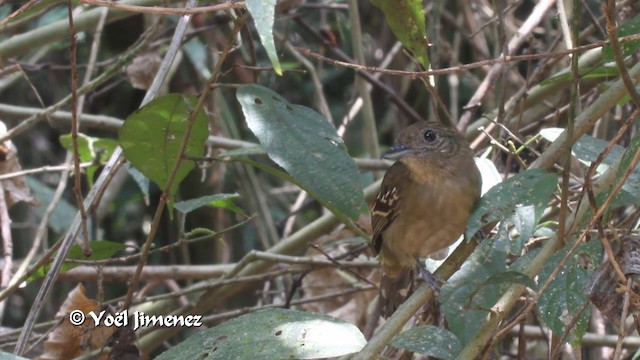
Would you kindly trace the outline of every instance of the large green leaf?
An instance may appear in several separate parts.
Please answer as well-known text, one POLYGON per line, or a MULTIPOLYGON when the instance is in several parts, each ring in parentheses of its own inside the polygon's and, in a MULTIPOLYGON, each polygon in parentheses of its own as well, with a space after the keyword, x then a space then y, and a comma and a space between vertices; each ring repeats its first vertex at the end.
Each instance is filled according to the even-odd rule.
POLYGON ((238 89, 237 96, 249 127, 256 136, 271 159, 289 173, 296 184, 309 193, 340 218, 349 217, 353 219, 367 210, 362 191, 358 184, 358 176, 356 164, 347 153, 345 145, 332 126, 318 113, 304 106, 289 104, 284 98, 264 87, 256 85, 245 85, 238 89))
POLYGON ((335 357, 357 352, 367 343, 359 329, 353 325, 326 315, 299 311, 273 308, 262 310, 233 319, 215 327, 198 332, 157 357, 156 360, 173 359, 199 359, 203 360, 226 359, 309 359, 335 357))
MULTIPOLYGON (((144 175, 156 183, 161 189, 165 189, 186 132, 189 117, 197 102, 196 97, 178 94, 171 94, 155 99, 129 116, 119 131, 120 145, 124 152, 125 158, 144 175)), ((204 144, 208 136, 207 117, 203 110, 199 110, 196 116, 188 143, 185 152, 185 156, 196 157, 202 157, 204 153, 204 144)), ((178 167, 174 180, 169 190, 170 195, 174 195, 180 183, 195 166, 194 161, 188 160, 183 160, 178 167)))
POLYGON ((272 28, 273 28, 276 0, 246 0, 247 9, 253 18, 261 41, 273 66, 274 70, 278 75, 282 75, 282 69, 277 54, 273 38, 272 28))
POLYGON ((384 12, 386 20, 394 34, 403 45, 411 51, 422 66, 426 69, 430 69, 430 65, 428 57, 428 42, 426 36, 425 16, 422 7, 422 0, 397 0, 393 1, 385 0, 372 0, 372 3, 384 12))

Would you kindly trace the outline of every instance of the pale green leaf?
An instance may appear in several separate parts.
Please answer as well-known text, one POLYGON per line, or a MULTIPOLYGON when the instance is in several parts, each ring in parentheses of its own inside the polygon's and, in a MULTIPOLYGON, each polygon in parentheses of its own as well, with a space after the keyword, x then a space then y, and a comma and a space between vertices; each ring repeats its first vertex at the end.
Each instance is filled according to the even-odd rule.
POLYGON ((250 129, 255 135, 272 160, 286 171, 295 183, 313 196, 340 218, 348 217, 354 219, 367 210, 362 191, 358 184, 358 174, 355 162, 347 153, 343 140, 337 134, 335 128, 316 112, 304 106, 289 104, 284 98, 264 87, 256 85, 245 85, 238 89, 237 96, 250 129))
POLYGON ((200 331, 156 357, 157 360, 178 359, 199 359, 203 360, 224 359, 255 359, 258 354, 261 359, 310 359, 336 357, 356 352, 362 349, 366 343, 364 336, 354 325, 322 314, 274 308, 262 310, 235 318, 213 328, 200 331))
POLYGON ((253 18, 262 44, 264 47, 275 71, 278 75, 282 75, 282 68, 279 61, 275 47, 273 36, 273 28, 276 0, 246 0, 247 9, 253 18))

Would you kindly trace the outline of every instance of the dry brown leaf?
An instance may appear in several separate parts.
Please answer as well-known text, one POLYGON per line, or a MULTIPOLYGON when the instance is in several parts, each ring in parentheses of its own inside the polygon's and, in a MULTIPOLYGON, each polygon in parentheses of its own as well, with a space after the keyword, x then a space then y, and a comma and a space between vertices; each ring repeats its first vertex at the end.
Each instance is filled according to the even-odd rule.
MULTIPOLYGON (((8 209, 14 204, 18 202, 23 201, 36 205, 39 203, 31 196, 30 190, 25 180, 24 176, 17 176, 11 178, 0 180, 5 192, 5 197, 8 209)), ((0 175, 4 175, 22 171, 22 169, 17 156, 17 150, 13 143, 9 140, 6 141, 0 144, 0 175)), ((0 121, 0 135, 6 133, 7 131, 6 125, 0 121)))
MULTIPOLYGON (((38 358, 41 360, 71 359, 94 350, 101 349, 107 345, 109 340, 114 332, 115 327, 98 326, 94 326, 94 320, 88 315, 92 310, 96 313, 100 313, 97 302, 85 296, 85 288, 82 284, 78 284, 69 294, 56 315, 61 321, 55 329, 49 334, 48 338, 44 344, 44 353, 38 358), (84 324, 76 326, 72 325, 69 319, 70 313, 75 310, 81 310, 86 316, 84 324)), ((106 359, 107 354, 100 358, 106 359)))

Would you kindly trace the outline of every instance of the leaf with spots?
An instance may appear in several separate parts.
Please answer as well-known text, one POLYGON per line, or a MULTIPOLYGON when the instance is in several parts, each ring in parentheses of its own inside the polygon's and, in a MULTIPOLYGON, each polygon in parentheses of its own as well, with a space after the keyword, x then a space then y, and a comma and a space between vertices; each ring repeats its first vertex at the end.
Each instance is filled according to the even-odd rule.
MULTIPOLYGON (((618 27, 616 32, 618 37, 621 37, 629 35, 634 35, 640 33, 640 14, 626 21, 620 26, 618 27)), ((622 52, 622 56, 624 57, 628 56, 637 51, 640 46, 640 40, 635 40, 631 41, 627 41, 620 44, 622 52)), ((607 45, 602 48, 602 56, 605 61, 613 61, 615 58, 611 45, 607 45)))
POLYGON ((334 127, 318 113, 306 107, 289 103, 283 98, 267 88, 256 85, 245 85, 238 89, 237 96, 249 127, 271 159, 291 176, 291 180, 314 197, 343 221, 347 218, 354 219, 367 210, 362 191, 359 185, 357 168, 353 159, 348 155, 343 140, 338 136, 334 127))
MULTIPOLYGON (((547 289, 541 296, 537 304, 541 317, 551 330, 558 334, 563 334, 566 328, 569 332, 568 341, 575 345, 580 342, 587 329, 590 311, 588 309, 580 313, 580 309, 589 302, 588 295, 585 289, 594 270, 585 268, 585 263, 599 263, 602 250, 599 241, 593 241, 580 246, 574 255, 570 257, 559 273, 555 276, 547 289)), ((566 255, 568 249, 574 244, 569 244, 549 259, 540 271, 540 284, 546 282, 559 263, 566 255)))
MULTIPOLYGON (((630 165, 631 161, 639 146, 640 140, 637 133, 627 149, 619 145, 613 145, 610 152, 596 168, 597 173, 602 174, 623 156, 617 177, 620 178, 624 172, 630 165)), ((591 165, 610 143, 608 141, 587 135, 583 135, 572 147, 572 154, 587 166, 591 165)), ((640 204, 640 168, 636 167, 627 180, 620 191, 616 196, 611 207, 640 204)), ((547 128, 540 131, 540 135, 549 141, 555 141, 560 134, 565 130, 561 128, 547 128)), ((596 197, 597 203, 601 204, 608 194, 608 191, 596 197)))
POLYGON ((403 0, 399 1, 377 0, 372 0, 372 3, 384 12, 386 20, 394 34, 403 45, 412 52, 420 64, 426 69, 430 69, 428 54, 428 42, 426 36, 426 29, 425 16, 422 6, 423 0, 403 0))
POLYGON ((515 214, 523 214, 522 210, 517 212, 518 208, 533 206, 533 211, 527 213, 534 216, 523 217, 517 216, 518 229, 527 229, 526 233, 520 233, 520 240, 525 241, 530 237, 547 203, 557 184, 557 175, 538 169, 530 169, 516 175, 491 188, 482 198, 469 219, 466 235, 468 239, 485 225, 492 222, 510 218, 515 214))
POLYGON ((442 328, 430 325, 424 325, 422 326, 417 326, 403 332, 393 339, 391 343, 395 347, 407 349, 415 353, 434 357, 440 359, 455 359, 455 356, 461 351, 461 346, 460 342, 454 334, 447 330, 442 328))
POLYGON ((174 346, 156 358, 157 360, 172 359, 254 359, 258 353, 261 359, 310 359, 336 357, 357 352, 365 346, 366 340, 358 328, 347 322, 325 315, 301 311, 273 308, 258 311, 230 320, 215 327, 197 332, 178 345, 174 346))
MULTIPOLYGON (((194 96, 190 96, 178 94, 169 94, 152 101, 129 116, 119 131, 119 140, 126 159, 144 175, 153 181, 162 189, 166 188, 183 140, 186 134, 189 117, 195 107, 197 100, 194 96)), ((185 151, 185 156, 200 157, 204 155, 204 145, 208 135, 208 124, 206 114, 200 109, 195 117, 185 151)), ((190 160, 182 160, 179 165, 168 195, 174 196, 179 184, 195 166, 194 161, 190 160)))
MULTIPOLYGON (((604 151, 608 144, 608 141, 587 135, 583 135, 572 147, 572 155, 576 157, 581 162, 587 166, 597 159, 600 153, 604 151)), ((596 169, 599 174, 604 173, 623 153, 625 149, 622 146, 614 145, 611 151, 603 160, 596 169)), ((560 128, 545 128, 540 131, 540 135, 547 140, 551 142, 555 141, 566 129, 560 128)))
POLYGON ((500 297, 502 292, 507 288, 508 284, 502 283, 490 283, 491 277, 507 271, 507 253, 496 247, 494 239, 487 239, 478 245, 478 246, 461 267, 447 282, 441 289, 438 299, 441 305, 448 324, 448 328, 459 340, 464 345, 472 340, 483 321, 491 311, 489 310, 500 297))

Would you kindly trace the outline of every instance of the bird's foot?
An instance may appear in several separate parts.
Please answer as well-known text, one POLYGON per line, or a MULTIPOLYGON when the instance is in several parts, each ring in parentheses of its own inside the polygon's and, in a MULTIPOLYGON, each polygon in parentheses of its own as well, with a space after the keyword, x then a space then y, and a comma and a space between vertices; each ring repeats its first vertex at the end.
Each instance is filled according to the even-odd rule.
POLYGON ((421 278, 427 285, 433 289, 435 293, 439 293, 440 288, 441 284, 445 284, 445 281, 441 279, 422 266, 420 266, 419 269, 419 273, 421 278))

